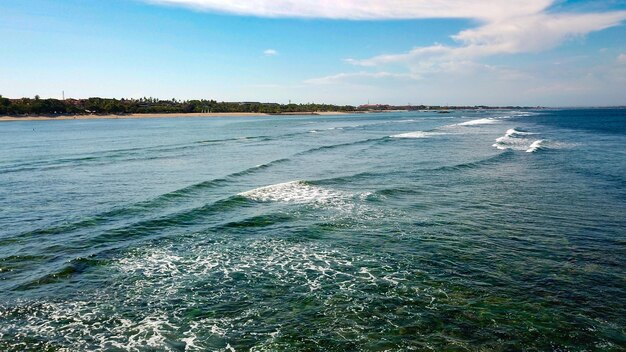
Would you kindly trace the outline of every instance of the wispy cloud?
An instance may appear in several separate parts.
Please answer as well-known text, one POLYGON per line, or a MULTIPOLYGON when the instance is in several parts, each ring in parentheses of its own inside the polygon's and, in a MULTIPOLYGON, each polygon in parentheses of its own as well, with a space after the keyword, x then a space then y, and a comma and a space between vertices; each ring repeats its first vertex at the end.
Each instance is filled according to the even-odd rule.
MULTIPOLYGON (((406 65, 410 70, 410 75, 421 75, 428 72, 439 72, 449 67, 459 66, 458 62, 465 62, 495 55, 546 51, 568 40, 621 24, 626 18, 626 11, 618 11, 595 13, 554 13, 550 10, 559 0, 476 0, 472 1, 462 0, 341 0, 252 0, 244 1, 216 0, 143 0, 153 3, 188 7, 200 10, 252 16, 268 17, 316 18, 362 20, 380 20, 438 18, 461 18, 474 19, 478 23, 476 27, 464 30, 452 36, 458 45, 435 45, 418 47, 403 53, 388 54, 361 59, 346 59, 349 64, 368 67, 395 64, 406 65)), ((264 51, 264 56, 274 56, 278 54, 274 49, 264 51)))
POLYGON ((556 82, 548 85, 540 85, 527 89, 526 93, 534 95, 540 95, 560 93, 581 93, 588 92, 594 89, 588 85, 583 84, 579 82, 571 83, 556 82))
MULTIPOLYGON (((626 11, 618 11, 598 13, 552 13, 547 10, 559 0, 476 0, 472 1, 462 0, 341 0, 250 0, 246 1, 216 0, 143 0, 151 3, 189 7, 200 10, 264 17, 326 18, 333 19, 368 20, 417 19, 426 18, 464 18, 478 20, 479 26, 462 31, 451 37, 460 45, 456 46, 436 45, 416 48, 406 53, 377 56, 372 58, 359 60, 349 59, 348 62, 364 66, 374 66, 379 64, 408 61, 437 56, 470 58, 500 54, 507 54, 542 51, 555 47, 565 40, 618 25, 626 19, 626 11)), ((273 49, 267 49, 265 55, 277 55, 273 49)))
POLYGON ((266 56, 275 56, 279 54, 275 49, 267 49, 263 51, 263 54, 266 56))
POLYGON ((543 51, 553 48, 568 39, 583 36, 592 32, 619 25, 626 17, 626 11, 589 14, 555 14, 539 13, 485 23, 479 27, 462 31, 452 37, 459 45, 453 46, 434 45, 423 47, 417 47, 405 53, 381 55, 365 59, 347 59, 349 63, 362 66, 377 66, 398 63, 412 64, 418 62, 441 62, 472 59, 500 54, 511 54, 543 51))
POLYGON ((511 16, 537 13, 549 7, 555 0, 476 0, 472 1, 462 0, 385 0, 344 0, 340 1, 332 0, 259 0, 237 1, 227 0, 144 0, 154 3, 189 7, 200 10, 265 17, 320 18, 365 20, 392 19, 443 18, 501 19, 511 16))
POLYGON ((432 74, 449 73, 457 75, 466 71, 487 70, 494 78, 521 77, 518 73, 507 69, 488 66, 480 64, 481 59, 496 55, 507 55, 523 53, 533 53, 549 50, 570 39, 582 37, 592 32, 599 31, 621 24, 626 18, 626 11, 618 11, 599 13, 565 13, 557 14, 547 12, 545 7, 536 6, 534 12, 527 9, 520 11, 511 5, 511 11, 499 18, 490 16, 479 23, 477 27, 464 30, 452 36, 457 45, 444 45, 438 44, 416 47, 406 52, 401 53, 380 55, 362 59, 345 59, 348 64, 364 67, 374 67, 380 70, 389 66, 403 67, 413 75, 422 77, 432 74))
POLYGON ((409 74, 401 74, 386 72, 356 72, 354 73, 344 73, 306 80, 305 83, 310 84, 367 84, 373 81, 384 79, 401 80, 403 81, 419 79, 419 77, 409 74))
MULTIPOLYGON (((591 7, 577 7, 560 0, 343 0, 243 0, 239 1, 221 0, 142 0, 156 4, 190 7, 196 10, 250 16, 277 18, 314 18, 344 20, 387 20, 445 18, 459 18, 471 20, 469 27, 451 36, 452 44, 436 43, 409 48, 405 51, 344 59, 351 69, 304 81, 305 85, 337 85, 339 90, 348 84, 361 95, 373 92, 374 87, 402 86, 406 92, 435 100, 441 91, 482 101, 487 90, 494 101, 515 100, 522 94, 532 101, 552 94, 560 94, 578 98, 588 93, 577 79, 590 73, 590 67, 578 67, 576 77, 568 80, 561 75, 544 77, 547 71, 523 72, 508 67, 486 64, 490 62, 505 62, 493 57, 549 51, 571 40, 579 40, 594 32, 621 25, 626 19, 626 11, 608 10, 609 6, 601 2, 591 7), (567 12, 568 7, 575 11, 567 12)), ((623 84, 625 77, 626 52, 616 58, 610 69, 611 74, 597 79, 616 85, 623 84)), ((263 55, 270 56, 278 54, 268 48, 263 55)), ((385 94, 385 89, 377 89, 378 93, 385 94)), ((561 64, 558 71, 564 72, 561 64)))

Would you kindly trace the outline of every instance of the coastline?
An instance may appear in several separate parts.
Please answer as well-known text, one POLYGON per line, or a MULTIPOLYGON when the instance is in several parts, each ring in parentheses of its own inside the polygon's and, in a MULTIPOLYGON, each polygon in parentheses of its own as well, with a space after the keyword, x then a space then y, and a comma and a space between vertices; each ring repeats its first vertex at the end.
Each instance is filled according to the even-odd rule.
POLYGON ((321 115, 326 116, 351 114, 347 112, 334 111, 332 112, 318 112, 296 113, 269 114, 265 113, 171 113, 139 114, 107 115, 70 115, 48 116, 0 116, 0 122, 27 121, 44 121, 67 120, 82 120, 105 119, 129 119, 152 118, 173 118, 196 117, 205 117, 209 118, 216 117, 246 117, 269 116, 288 116, 311 115, 321 115))

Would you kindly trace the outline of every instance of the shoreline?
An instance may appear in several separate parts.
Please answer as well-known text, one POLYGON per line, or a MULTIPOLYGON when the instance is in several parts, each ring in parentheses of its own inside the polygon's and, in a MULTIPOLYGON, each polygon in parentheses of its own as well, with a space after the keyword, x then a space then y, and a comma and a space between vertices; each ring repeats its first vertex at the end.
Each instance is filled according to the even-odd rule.
POLYGON ((155 114, 146 113, 115 115, 70 115, 48 116, 0 116, 0 122, 29 121, 44 121, 67 120, 84 120, 107 119, 131 119, 154 118, 173 118, 196 117, 206 117, 210 118, 217 117, 247 117, 270 116, 306 116, 317 115, 322 116, 343 115, 352 114, 348 112, 335 111, 337 112, 312 112, 271 114, 265 113, 153 113, 155 114))

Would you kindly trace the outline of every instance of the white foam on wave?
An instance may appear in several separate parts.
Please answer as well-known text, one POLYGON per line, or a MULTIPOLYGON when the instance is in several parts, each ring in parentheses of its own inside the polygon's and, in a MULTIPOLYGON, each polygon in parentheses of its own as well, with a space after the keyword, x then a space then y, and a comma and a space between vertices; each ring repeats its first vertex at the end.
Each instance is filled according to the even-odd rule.
POLYGON ((416 131, 412 132, 404 133, 400 134, 392 135, 389 137, 396 138, 411 138, 415 139, 420 138, 427 138, 433 136, 443 135, 447 133, 438 132, 416 131))
POLYGON ((392 122, 398 123, 415 122, 420 120, 414 119, 404 119, 402 120, 396 120, 392 122))
POLYGON ((492 146, 498 149, 503 150, 511 149, 512 150, 525 150, 529 148, 531 143, 525 139, 518 139, 507 137, 501 137, 496 139, 496 142, 492 146))
MULTIPOLYGON (((128 252, 121 258, 114 259, 112 264, 99 269, 116 284, 104 288, 94 296, 84 297, 79 295, 69 300, 11 307, 0 306, 0 315, 4 320, 0 327, 0 334, 14 335, 13 349, 20 350, 35 340, 42 342, 37 349, 58 349, 62 351, 109 350, 139 351, 144 350, 172 350, 170 342, 185 343, 179 348, 187 350, 215 350, 216 343, 224 346, 254 336, 256 346, 249 350, 281 350, 279 343, 284 331, 294 331, 281 320, 267 320, 260 317, 285 315, 298 302, 288 301, 281 307, 265 297, 276 297, 281 292, 297 293, 319 302, 323 313, 338 317, 351 311, 352 319, 339 327, 347 333, 358 333, 350 328, 358 323, 370 329, 380 323, 367 307, 369 289, 374 287, 389 299, 430 307, 435 298, 446 294, 433 286, 406 281, 417 273, 398 264, 393 255, 360 255, 316 241, 291 241, 266 237, 240 241, 220 235, 215 237, 202 233, 187 241, 174 240, 154 246, 144 246, 128 252), (351 299, 334 303, 327 298, 338 293, 351 299), (212 309, 216 307, 232 306, 233 302, 240 303, 237 310, 212 309), (194 317, 188 313, 211 311, 194 317)), ((322 338, 325 332, 321 331, 313 337, 322 338)))
POLYGON ((542 147, 542 143, 545 141, 543 140, 535 140, 526 151, 527 152, 531 153, 536 152, 536 151, 541 149, 542 147))
POLYGON ((472 126, 490 124, 495 124, 499 122, 496 119, 492 118, 482 118, 480 119, 472 120, 464 122, 457 124, 459 126, 472 126))
POLYGON ((514 111, 508 111, 506 115, 496 116, 495 116, 491 118, 498 119, 508 119, 518 117, 526 117, 539 115, 540 114, 534 112, 514 111))
POLYGON ((533 140, 528 137, 532 135, 536 135, 536 133, 521 131, 514 128, 510 128, 505 132, 504 136, 496 138, 495 142, 492 146, 498 149, 503 150, 523 150, 530 153, 537 151, 543 147, 544 140, 533 140))
MULTIPOLYGON (((535 116, 539 114, 530 112, 513 111, 506 115, 489 117, 472 120, 463 122, 456 124, 456 126, 473 126, 491 124, 495 124, 500 122, 500 120, 504 120, 518 117, 535 116)), ((522 131, 517 131, 520 132, 522 131)))
POLYGON ((271 202, 291 204, 307 206, 322 209, 329 209, 334 211, 327 213, 320 213, 320 219, 325 219, 331 221, 346 217, 354 222, 354 226, 361 221, 370 221, 387 217, 392 213, 388 210, 382 211, 370 205, 366 201, 372 192, 367 191, 352 193, 352 192, 313 185, 304 181, 293 181, 282 183, 258 188, 237 194, 255 202, 271 202))
MULTIPOLYGON (((521 131, 520 131, 513 128, 506 131, 505 135, 496 139, 496 142, 501 143, 515 144, 516 139, 515 138, 523 136, 531 135, 535 135, 536 133, 521 131)), ((517 141, 522 141, 524 140, 517 139, 517 141)))
POLYGON ((540 113, 528 111, 513 111, 511 112, 513 117, 520 117, 535 116, 540 115, 540 113))
MULTIPOLYGON (((166 311, 155 312, 150 309, 146 309, 130 320, 120 313, 103 313, 118 307, 112 305, 113 297, 108 296, 89 301, 85 300, 60 302, 44 302, 36 306, 37 314, 28 317, 26 321, 18 322, 11 322, 1 328, 20 331, 14 342, 14 350, 21 350, 30 343, 19 342, 26 336, 38 336, 43 342, 35 346, 42 350, 76 351, 97 350, 101 351, 113 349, 128 351, 138 351, 147 349, 160 350, 166 350, 167 341, 173 333, 182 327, 177 322, 170 320, 166 311)), ((190 341, 192 345, 194 337, 190 341)))
POLYGON ((529 135, 533 135, 537 133, 526 132, 517 130, 513 128, 508 130, 507 129, 505 136, 511 137, 512 136, 518 136, 529 135))
POLYGON ((326 204, 331 203, 336 203, 344 199, 354 196, 349 193, 311 185, 303 181, 292 181, 258 188, 245 192, 239 193, 239 195, 255 201, 264 202, 281 202, 301 204, 308 203, 326 204))

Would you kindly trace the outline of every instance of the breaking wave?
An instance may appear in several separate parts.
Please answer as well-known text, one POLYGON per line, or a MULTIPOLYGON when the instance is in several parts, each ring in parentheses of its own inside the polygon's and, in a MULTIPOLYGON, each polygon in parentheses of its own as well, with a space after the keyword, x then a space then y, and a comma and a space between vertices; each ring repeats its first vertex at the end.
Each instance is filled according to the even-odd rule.
POLYGON ((455 125, 456 126, 473 126, 493 124, 497 124, 500 120, 513 119, 511 118, 534 116, 538 115, 538 113, 530 112, 524 112, 512 111, 507 115, 491 117, 483 118, 462 122, 455 125))
POLYGON ((494 118, 483 118, 479 119, 463 122, 456 125, 460 126, 472 126, 490 124, 496 124, 498 121, 494 118))
MULTIPOLYGON (((517 136, 532 135, 536 133, 527 132, 518 130, 514 128, 507 130, 504 137, 513 137, 517 136)), ((502 138, 501 136, 500 138, 502 138)))
POLYGON ((538 133, 534 133, 512 128, 506 131, 504 135, 495 139, 495 143, 491 146, 501 150, 514 150, 525 151, 531 153, 540 150, 544 145, 545 140, 538 140, 528 137, 538 133))
POLYGON ((534 142, 530 145, 530 147, 525 151, 531 153, 538 151, 537 150, 543 149, 542 148, 542 143, 545 141, 543 140, 538 140, 534 142))
POLYGON ((427 138, 433 136, 443 135, 447 133, 438 132, 420 131, 414 131, 416 132, 411 132, 393 135, 389 137, 396 138, 403 138, 414 139, 427 138))
POLYGON ((352 208, 354 205, 353 199, 367 197, 370 193, 367 192, 358 194, 317 186, 305 181, 292 181, 258 188, 252 190, 240 193, 238 195, 257 202, 277 202, 297 204, 307 204, 326 207, 331 206, 341 208, 352 208))

